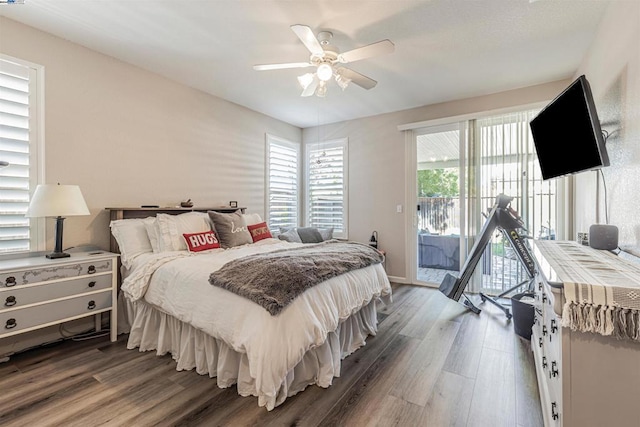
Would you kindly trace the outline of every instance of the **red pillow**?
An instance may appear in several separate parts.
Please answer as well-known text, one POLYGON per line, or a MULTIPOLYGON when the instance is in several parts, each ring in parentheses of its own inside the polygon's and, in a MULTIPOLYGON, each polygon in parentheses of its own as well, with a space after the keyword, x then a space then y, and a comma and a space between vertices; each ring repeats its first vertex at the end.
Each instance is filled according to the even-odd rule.
POLYGON ((213 231, 204 231, 206 232, 192 233, 184 233, 183 235, 189 252, 198 252, 221 247, 219 242, 213 231))
POLYGON ((272 236, 266 223, 266 222, 256 224, 247 226, 248 231, 249 231, 254 242, 268 238, 271 238, 272 236))

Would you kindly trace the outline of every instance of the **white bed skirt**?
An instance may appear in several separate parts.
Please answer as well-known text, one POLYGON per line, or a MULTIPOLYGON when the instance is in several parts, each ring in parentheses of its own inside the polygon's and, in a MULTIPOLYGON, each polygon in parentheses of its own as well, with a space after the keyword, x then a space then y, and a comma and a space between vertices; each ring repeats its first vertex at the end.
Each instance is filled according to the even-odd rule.
POLYGON ((261 394, 256 388, 255 379, 250 376, 247 356, 232 349, 223 342, 157 309, 141 300, 134 302, 127 301, 121 294, 119 301, 119 333, 129 333, 127 348, 132 349, 137 348, 141 351, 155 350, 158 355, 170 354, 177 363, 176 367, 178 371, 195 369, 198 374, 216 377, 219 388, 228 388, 236 383, 240 396, 257 396, 259 406, 264 406, 269 410, 283 403, 288 396, 292 396, 313 384, 326 388, 332 384, 333 377, 340 377, 341 360, 365 344, 365 340, 368 335, 375 335, 377 331, 377 316, 375 299, 338 325, 336 330, 329 333, 323 344, 306 352, 301 361, 284 377, 276 397, 261 394))

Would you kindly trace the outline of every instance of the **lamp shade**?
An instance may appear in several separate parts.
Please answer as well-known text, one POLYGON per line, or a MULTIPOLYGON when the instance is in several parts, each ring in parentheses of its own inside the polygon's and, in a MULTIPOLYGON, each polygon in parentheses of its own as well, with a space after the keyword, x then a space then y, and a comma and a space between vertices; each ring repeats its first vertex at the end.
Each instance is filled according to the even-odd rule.
POLYGON ((38 185, 34 193, 25 216, 28 217, 61 217, 85 215, 89 215, 90 213, 80 189, 78 185, 38 185))

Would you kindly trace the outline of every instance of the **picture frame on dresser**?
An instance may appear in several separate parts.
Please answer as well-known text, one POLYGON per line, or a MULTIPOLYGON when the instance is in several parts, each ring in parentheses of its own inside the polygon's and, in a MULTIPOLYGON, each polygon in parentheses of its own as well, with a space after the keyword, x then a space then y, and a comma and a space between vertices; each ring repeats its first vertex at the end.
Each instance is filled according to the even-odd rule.
POLYGON ((118 254, 89 247, 69 251, 70 257, 55 259, 47 259, 43 254, 37 253, 0 260, 0 340, 66 322, 86 317, 94 316, 96 331, 102 331, 102 313, 110 313, 109 333, 111 342, 117 341, 117 276, 118 254))

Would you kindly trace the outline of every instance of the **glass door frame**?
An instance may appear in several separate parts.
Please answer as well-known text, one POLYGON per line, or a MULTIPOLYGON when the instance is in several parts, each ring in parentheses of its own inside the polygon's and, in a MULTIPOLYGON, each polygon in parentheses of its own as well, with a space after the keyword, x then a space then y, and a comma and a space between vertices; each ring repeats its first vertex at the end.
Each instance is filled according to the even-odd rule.
POLYGON ((418 154, 417 150, 418 136, 422 135, 452 131, 459 131, 459 156, 458 160, 460 211, 458 213, 460 217, 459 248, 460 265, 462 266, 466 258, 466 248, 464 244, 466 240, 467 203, 466 198, 466 159, 468 135, 468 122, 463 120, 427 125, 406 132, 407 154, 407 186, 408 192, 407 196, 410 221, 409 222, 407 244, 407 266, 410 273, 410 283, 430 287, 439 287, 440 283, 429 282, 419 279, 418 248, 418 230, 419 220, 417 212, 418 196, 417 176, 418 168, 418 154))

